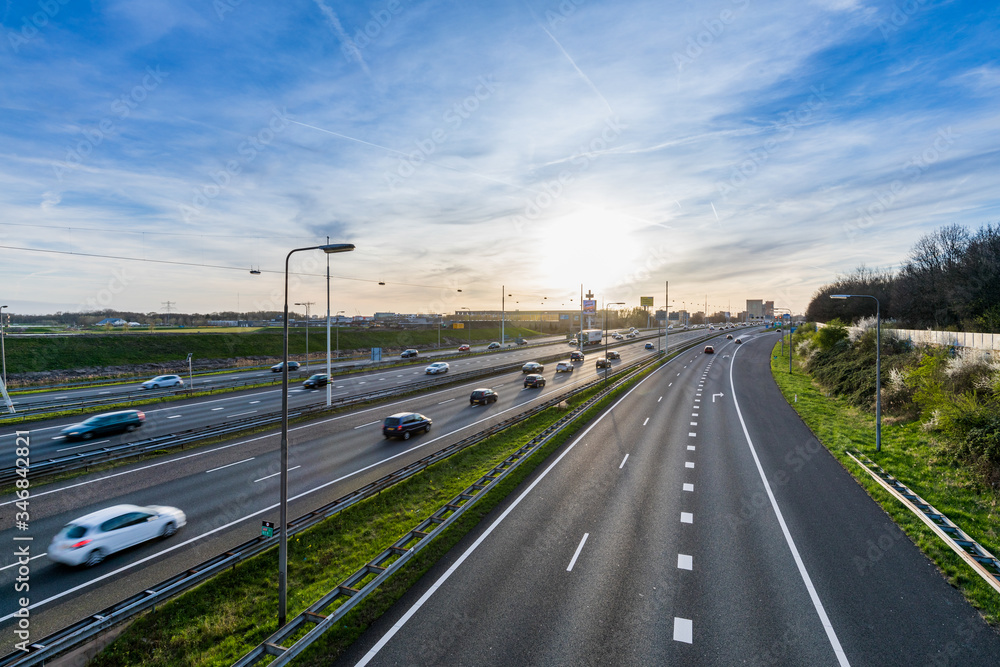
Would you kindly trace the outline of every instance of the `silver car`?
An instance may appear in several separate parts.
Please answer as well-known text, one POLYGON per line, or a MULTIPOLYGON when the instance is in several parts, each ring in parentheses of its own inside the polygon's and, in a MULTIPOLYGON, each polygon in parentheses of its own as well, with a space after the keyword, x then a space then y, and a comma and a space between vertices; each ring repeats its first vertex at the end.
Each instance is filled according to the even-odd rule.
POLYGON ((177 375, 162 375, 153 378, 142 383, 141 386, 144 389, 155 389, 163 387, 183 386, 183 380, 177 375))
POLYGON ((425 368, 425 374, 438 374, 447 372, 449 369, 449 364, 445 362, 434 362, 425 368))
POLYGON ((112 554, 140 543, 162 537, 169 537, 186 524, 186 514, 177 508, 165 506, 151 506, 145 507, 123 504, 96 511, 72 521, 54 536, 48 548, 47 555, 51 560, 71 566, 85 565, 89 567, 96 565, 112 554))

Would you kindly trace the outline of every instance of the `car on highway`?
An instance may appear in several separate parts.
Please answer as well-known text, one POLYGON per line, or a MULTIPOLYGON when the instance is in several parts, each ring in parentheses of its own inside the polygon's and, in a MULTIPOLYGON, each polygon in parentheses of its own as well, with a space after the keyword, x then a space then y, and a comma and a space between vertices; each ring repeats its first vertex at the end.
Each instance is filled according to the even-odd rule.
POLYGON ((596 362, 596 368, 598 369, 607 368, 611 368, 611 363, 609 359, 603 358, 605 359, 598 359, 596 362))
POLYGON ((614 333, 613 335, 612 333, 612 338, 616 340, 622 340, 625 338, 619 333, 614 333))
POLYGON ((568 340, 567 343, 569 346, 573 347, 577 346, 577 341, 574 339, 570 339, 572 340, 568 340))
POLYGON ((435 362, 425 367, 425 374, 438 374, 447 372, 449 369, 449 364, 446 362, 435 362))
POLYGON ((741 338, 736 338, 734 342, 736 344, 742 344, 742 342, 743 342, 741 338))
POLYGON ((648 350, 652 350, 656 348, 652 342, 648 342, 644 344, 644 349, 648 350))
POLYGON ((477 388, 470 394, 470 405, 481 404, 485 405, 491 403, 495 403, 498 399, 498 393, 492 389, 486 388, 477 388))
POLYGON ((174 507, 153 505, 146 507, 128 504, 120 504, 88 514, 72 521, 62 528, 53 538, 47 550, 47 555, 52 561, 71 566, 85 565, 89 567, 96 565, 112 554, 147 541, 162 537, 169 537, 186 524, 186 517, 184 512, 174 507))
POLYGON ((566 361, 562 361, 557 363, 556 368, 556 373, 563 372, 572 372, 574 369, 572 362, 566 361))
POLYGON ((405 412, 392 414, 384 420, 382 431, 385 438, 399 438, 407 441, 415 432, 428 432, 433 424, 431 419, 419 413, 405 412))
MULTIPOLYGON (((284 362, 280 362, 274 365, 270 368, 271 372, 276 372, 274 373, 282 372, 284 362)), ((288 371, 294 371, 299 369, 300 365, 299 363, 291 360, 288 364, 288 371)))
POLYGON ((401 358, 414 358, 418 356, 418 351, 415 349, 405 349, 400 355, 401 358))
POLYGON ((463 344, 458 347, 458 352, 463 352, 470 351, 471 349, 470 345, 466 344, 463 344))
POLYGON ((570 361, 584 361, 586 356, 580 351, 574 351, 570 353, 570 361))
POLYGON ((303 382, 303 387, 306 389, 317 389, 326 386, 329 381, 329 376, 324 373, 320 374, 315 374, 311 376, 303 382))
POLYGON ((138 410, 123 410, 95 415, 79 423, 68 426, 62 429, 61 434, 68 440, 88 440, 98 436, 115 434, 123 432, 131 432, 142 426, 145 420, 145 414, 138 410))
POLYGON ((631 332, 626 335, 627 338, 635 338, 637 337, 637 333, 635 332, 631 332))
POLYGON ((141 384, 141 389, 157 389, 162 387, 183 386, 183 380, 177 375, 161 375, 146 381, 141 384))
POLYGON ((733 339, 733 335, 731 334, 727 334, 726 338, 729 340, 731 340, 733 339))
POLYGON ((492 342, 487 346, 487 350, 496 350, 501 348, 501 344, 498 342, 492 342))
POLYGON ((621 356, 619 352, 614 350, 611 350, 606 353, 606 358, 610 360, 620 360, 621 356))
POLYGON ((522 373, 533 373, 535 374, 544 372, 544 365, 540 363, 536 362, 526 362, 522 367, 522 373))
POLYGON ((542 375, 536 374, 532 374, 525 376, 523 384, 524 388, 528 388, 545 387, 545 379, 542 375))
POLYGON ((715 353, 714 352, 714 347, 710 345, 706 345, 704 349, 704 353, 709 354, 715 353))

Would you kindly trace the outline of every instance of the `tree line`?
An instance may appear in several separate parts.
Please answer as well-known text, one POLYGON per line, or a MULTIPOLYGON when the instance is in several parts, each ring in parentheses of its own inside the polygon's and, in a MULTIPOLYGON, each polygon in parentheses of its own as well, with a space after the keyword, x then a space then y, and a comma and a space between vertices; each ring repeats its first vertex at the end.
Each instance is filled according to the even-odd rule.
POLYGON ((852 321, 875 314, 875 303, 869 299, 833 300, 831 294, 864 294, 874 296, 880 301, 882 318, 894 320, 899 328, 1000 332, 1000 226, 987 225, 974 232, 958 224, 943 227, 919 239, 898 272, 862 267, 817 290, 807 309, 806 316, 809 321, 827 322, 835 318, 852 321))

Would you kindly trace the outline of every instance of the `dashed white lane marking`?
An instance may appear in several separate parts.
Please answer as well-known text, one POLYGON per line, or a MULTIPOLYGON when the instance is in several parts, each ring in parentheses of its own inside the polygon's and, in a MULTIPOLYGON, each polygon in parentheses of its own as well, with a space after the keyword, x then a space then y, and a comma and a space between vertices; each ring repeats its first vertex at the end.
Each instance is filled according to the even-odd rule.
MULTIPOLYGON (((1 571, 25 564, 22 562, 16 562, 6 566, 0 567, 0 571, 1 571)), ((47 555, 47 551, 42 553, 34 556, 29 557, 28 560, 29 562, 47 555)))
POLYGON ((694 490, 694 485, 689 483, 684 483, 683 486, 683 491, 688 492, 693 492, 694 490))
POLYGON ((648 424, 649 418, 647 417, 644 421, 642 425, 644 426, 648 424))
POLYGON ((91 446, 103 443, 109 442, 109 440, 102 440, 104 441, 89 442, 79 445, 58 449, 55 451, 59 452, 66 451, 78 448, 83 447, 91 446))
POLYGON ((239 461, 208 470, 205 472, 208 473, 214 472, 216 471, 233 466, 246 462, 253 461, 256 457, 250 457, 250 458, 239 461))
POLYGON ((668 384, 668 389, 671 385, 672 386, 672 382, 668 384))
POLYGON ((211 408, 211 411, 219 411, 225 409, 222 407, 217 407, 215 408, 211 408))
POLYGON ((692 413, 691 416, 694 417, 698 417, 699 415, 699 413, 692 413))
MULTIPOLYGON (((254 483, 258 482, 280 475, 280 471, 275 473, 274 473, 258 479, 254 480, 254 483)), ((288 469, 289 472, 296 469, 302 467, 299 465, 288 469)))
POLYGON ((660 403, 658 402, 662 401, 662 396, 659 397, 657 402, 660 403))
POLYGON ((693 570, 693 557, 690 555, 678 554, 678 561, 677 565, 678 569, 693 570))
POLYGON ((260 400, 255 400, 248 403, 251 404, 251 405, 260 403, 260 400))
POLYGON ((374 421, 374 422, 367 423, 353 428, 355 430, 379 423, 378 421, 374 421))
POLYGON ((675 617, 674 622, 674 630, 673 639, 676 641, 692 644, 693 642, 693 627, 692 620, 675 617))
POLYGON ((687 461, 689 462, 685 462, 685 467, 691 469, 693 469, 695 466, 694 462, 693 462, 687 461))
POLYGON ((585 533, 582 539, 567 568, 568 573, 572 570, 583 548, 585 543, 588 539, 589 533, 585 533))
POLYGON ((694 432, 689 432, 689 437, 696 437, 696 433, 694 432))
POLYGON ((680 376, 680 373, 677 373, 677 376, 680 376))
POLYGON ((173 419, 180 418, 183 416, 181 415, 174 415, 166 417, 166 419, 173 419))
POLYGON ((694 445, 688 445, 687 448, 688 451, 694 451, 696 450, 696 446, 694 445))
POLYGON ((622 469, 624 466, 629 456, 629 454, 626 454, 621 463, 619 467, 619 469, 622 469))
POLYGON ((681 522, 688 524, 693 524, 693 513, 681 512, 681 522))
POLYGON ((451 398, 453 399, 448 399, 444 401, 438 403, 438 405, 440 405, 456 400, 455 398, 451 398))

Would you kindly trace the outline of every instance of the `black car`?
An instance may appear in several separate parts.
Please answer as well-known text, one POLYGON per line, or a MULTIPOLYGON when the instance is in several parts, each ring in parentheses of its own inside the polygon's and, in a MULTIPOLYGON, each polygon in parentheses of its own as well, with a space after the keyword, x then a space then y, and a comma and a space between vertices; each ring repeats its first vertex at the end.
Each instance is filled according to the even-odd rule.
POLYGON ((606 358, 609 360, 621 360, 620 352, 612 350, 606 353, 606 358))
POLYGON ((734 339, 733 338, 733 335, 731 334, 727 334, 726 338, 730 340, 734 339))
POLYGON ((409 358, 414 357, 414 358, 418 356, 418 351, 415 349, 405 349, 400 355, 401 358, 409 358))
MULTIPOLYGON (((299 369, 300 365, 298 362, 292 361, 288 361, 288 371, 294 371, 299 369)), ((282 371, 284 362, 280 362, 271 367, 271 371, 277 373, 282 371)))
POLYGON ((97 436, 114 434, 124 432, 131 432, 143 425, 145 418, 144 413, 138 410, 126 410, 95 415, 80 423, 65 427, 60 433, 68 440, 88 440, 97 436))
POLYGON ((498 394, 494 390, 487 388, 477 388, 472 393, 470 397, 470 405, 495 403, 498 399, 498 394))
POLYGON ((537 362, 528 362, 522 366, 522 373, 540 373, 544 371, 544 366, 537 362))
POLYGON ((585 357, 583 353, 579 351, 574 351, 570 353, 570 361, 584 361, 585 357))
POLYGON ((329 376, 326 374, 314 374, 304 381, 303 387, 307 389, 317 389, 326 386, 329 381, 329 376))
POLYGON ((525 389, 531 387, 533 388, 540 387, 545 387, 545 379, 542 375, 534 374, 525 376, 523 385, 525 389))
POLYGON ((432 420, 424 415, 417 413, 398 413, 385 418, 382 431, 385 438, 400 438, 404 440, 408 440, 414 432, 428 432, 432 424, 432 420))
POLYGON ((606 368, 610 368, 611 364, 610 360, 605 358, 606 359, 598 359, 596 362, 596 368, 599 369, 606 368))

